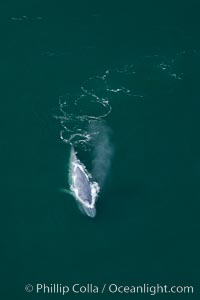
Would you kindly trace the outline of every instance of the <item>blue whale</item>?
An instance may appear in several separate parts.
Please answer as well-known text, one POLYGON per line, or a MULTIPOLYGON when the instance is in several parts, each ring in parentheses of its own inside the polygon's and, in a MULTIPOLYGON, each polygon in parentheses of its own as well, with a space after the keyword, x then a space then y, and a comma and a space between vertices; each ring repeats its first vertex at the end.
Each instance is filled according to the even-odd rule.
POLYGON ((99 186, 97 182, 93 182, 91 176, 86 169, 84 165, 77 157, 77 156, 73 146, 71 149, 70 162, 69 177, 70 189, 74 197, 78 203, 78 205, 81 211, 90 217, 95 217, 96 213, 95 203, 98 195, 99 190, 99 186))

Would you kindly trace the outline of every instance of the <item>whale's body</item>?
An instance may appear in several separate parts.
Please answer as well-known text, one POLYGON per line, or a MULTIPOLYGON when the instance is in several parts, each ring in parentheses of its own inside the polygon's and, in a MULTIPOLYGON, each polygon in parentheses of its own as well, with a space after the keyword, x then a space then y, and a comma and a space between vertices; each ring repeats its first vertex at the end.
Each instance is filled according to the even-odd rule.
POLYGON ((91 217, 95 217, 96 213, 95 203, 99 191, 99 187, 97 183, 91 181, 91 176, 86 169, 86 168, 83 164, 77 157, 76 153, 73 147, 72 147, 71 151, 70 160, 70 169, 69 173, 70 189, 72 193, 77 201, 81 210, 86 214, 91 217))

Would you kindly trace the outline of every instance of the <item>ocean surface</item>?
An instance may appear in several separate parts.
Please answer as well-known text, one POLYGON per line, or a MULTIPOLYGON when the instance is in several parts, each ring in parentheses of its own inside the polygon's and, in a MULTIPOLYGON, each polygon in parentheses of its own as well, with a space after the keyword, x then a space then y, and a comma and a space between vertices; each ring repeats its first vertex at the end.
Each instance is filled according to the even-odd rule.
MULTIPOLYGON (((1 125, 3 132, 0 139, 2 176, 1 203, 2 240, 1 251, 2 291, 4 295, 2 299, 118 299, 134 298, 147 299, 153 296, 143 294, 137 295, 115 293, 95 294, 36 294, 35 287, 38 283, 71 285, 75 283, 99 285, 114 283, 125 286, 149 284, 194 285, 195 294, 178 296, 185 299, 198 299, 200 270, 199 247, 200 220, 199 216, 200 202, 200 144, 199 140, 200 118, 200 69, 199 8, 198 1, 185 2, 115 1, 102 2, 98 1, 33 1, 5 1, 0 3, 1 40, 0 59, 1 99, 1 125), (78 156, 101 188, 96 202, 97 213, 95 218, 90 218, 81 213, 73 196, 62 192, 61 189, 68 189, 69 157, 72 145, 76 149, 78 156), (33 284, 33 292, 25 292, 25 284, 33 284)), ((156 299, 163 299, 165 295, 157 295, 156 299)), ((170 294, 170 299, 178 297, 170 294)))

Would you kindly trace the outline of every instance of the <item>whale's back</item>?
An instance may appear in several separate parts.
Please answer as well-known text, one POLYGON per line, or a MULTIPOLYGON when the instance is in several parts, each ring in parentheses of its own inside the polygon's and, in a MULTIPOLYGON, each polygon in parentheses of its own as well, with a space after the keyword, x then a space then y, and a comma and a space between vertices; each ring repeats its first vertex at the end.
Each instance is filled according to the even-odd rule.
POLYGON ((72 146, 71 152, 70 159, 69 178, 70 188, 73 194, 79 205, 80 210, 87 215, 91 217, 95 217, 96 214, 95 201, 97 197, 99 190, 99 188, 98 183, 92 181, 91 175, 88 172, 86 168, 82 162, 77 158, 77 154, 72 146))
POLYGON ((83 201, 88 203, 91 204, 92 202, 91 188, 90 183, 88 179, 86 174, 84 172, 81 167, 77 166, 76 168, 75 175, 75 180, 74 184, 78 191, 78 194, 79 196, 83 201))

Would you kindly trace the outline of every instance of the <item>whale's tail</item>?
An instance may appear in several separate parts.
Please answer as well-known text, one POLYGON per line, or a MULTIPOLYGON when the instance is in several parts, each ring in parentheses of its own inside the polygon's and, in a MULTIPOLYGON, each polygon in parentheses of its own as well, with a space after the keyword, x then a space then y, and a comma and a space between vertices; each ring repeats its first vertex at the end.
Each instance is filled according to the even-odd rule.
POLYGON ((71 146, 70 160, 71 161, 75 162, 76 160, 77 162, 77 154, 76 156, 77 153, 74 148, 74 146, 71 146))

